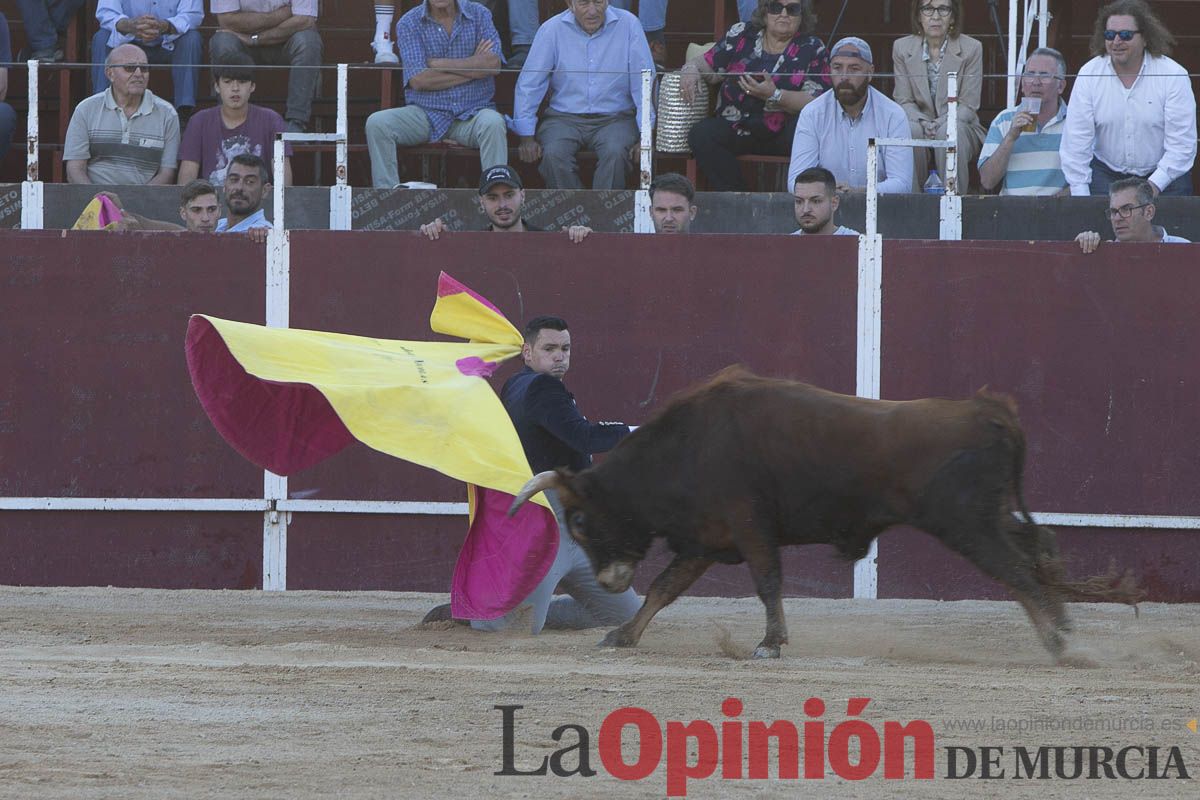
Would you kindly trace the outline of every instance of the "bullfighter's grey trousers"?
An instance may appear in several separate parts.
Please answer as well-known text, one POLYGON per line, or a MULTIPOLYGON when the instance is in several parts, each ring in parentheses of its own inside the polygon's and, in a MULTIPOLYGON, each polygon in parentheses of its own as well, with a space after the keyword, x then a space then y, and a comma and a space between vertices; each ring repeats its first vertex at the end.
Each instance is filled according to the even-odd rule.
POLYGON ((471 620, 473 629, 484 631, 499 631, 508 628, 524 614, 526 607, 532 606, 531 632, 536 635, 544 628, 574 630, 621 624, 631 618, 641 606, 641 600, 631 588, 616 594, 608 592, 599 585, 587 555, 567 532, 562 508, 555 490, 547 490, 546 495, 557 518, 559 530, 559 546, 554 562, 542 580, 518 607, 504 616, 494 620, 471 620), (568 597, 554 597, 554 589, 561 584, 568 597))

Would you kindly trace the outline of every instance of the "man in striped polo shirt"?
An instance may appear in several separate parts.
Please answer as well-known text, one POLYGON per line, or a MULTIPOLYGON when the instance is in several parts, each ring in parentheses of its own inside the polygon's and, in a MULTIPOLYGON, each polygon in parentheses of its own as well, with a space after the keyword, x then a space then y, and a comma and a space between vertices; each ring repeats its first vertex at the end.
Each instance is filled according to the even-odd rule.
POLYGON ((1021 81, 1021 91, 1023 98, 1040 98, 1041 108, 1036 116, 1015 106, 999 113, 991 124, 978 160, 981 182, 985 189, 993 191, 999 186, 1001 195, 1057 195, 1070 193, 1061 165, 1059 147, 1068 108, 1060 96, 1065 87, 1066 63, 1061 53, 1051 48, 1037 48, 1027 61, 1021 81), (1035 132, 1022 132, 1031 122, 1037 126, 1035 132))
POLYGON ((178 116, 171 104, 154 95, 148 88, 149 68, 146 54, 134 44, 123 44, 113 49, 106 60, 105 73, 111 84, 109 88, 83 100, 74 110, 65 139, 63 155, 68 182, 83 184, 174 184, 178 149, 180 138, 178 116))

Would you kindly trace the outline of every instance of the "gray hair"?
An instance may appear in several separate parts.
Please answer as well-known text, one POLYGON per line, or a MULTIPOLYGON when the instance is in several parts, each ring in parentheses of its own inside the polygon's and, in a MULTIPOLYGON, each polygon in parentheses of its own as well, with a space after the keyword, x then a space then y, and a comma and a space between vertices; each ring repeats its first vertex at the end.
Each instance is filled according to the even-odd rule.
POLYGON ((1030 54, 1030 59, 1034 56, 1047 56, 1053 58, 1057 63, 1056 77, 1060 79, 1065 79, 1067 68, 1065 57, 1058 50, 1048 47, 1039 47, 1030 54))

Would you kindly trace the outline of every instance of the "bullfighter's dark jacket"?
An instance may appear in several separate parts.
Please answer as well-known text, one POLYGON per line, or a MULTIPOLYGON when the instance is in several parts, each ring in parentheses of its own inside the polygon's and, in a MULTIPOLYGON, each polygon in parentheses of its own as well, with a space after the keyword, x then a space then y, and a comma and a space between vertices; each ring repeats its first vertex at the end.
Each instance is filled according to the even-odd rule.
POLYGON ((527 367, 504 383, 501 393, 501 399, 513 422, 532 470, 536 473, 564 466, 576 472, 591 465, 591 454, 608 451, 631 431, 624 423, 603 422, 591 423, 578 411, 574 398, 562 381, 550 375, 538 373, 527 367))

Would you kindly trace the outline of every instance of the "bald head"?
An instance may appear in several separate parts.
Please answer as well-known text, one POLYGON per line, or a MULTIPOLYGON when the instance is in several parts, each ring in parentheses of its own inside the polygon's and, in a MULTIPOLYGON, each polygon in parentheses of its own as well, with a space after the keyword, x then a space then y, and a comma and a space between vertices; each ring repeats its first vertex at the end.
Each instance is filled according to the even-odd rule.
POLYGON ((144 95, 148 84, 148 61, 145 52, 138 46, 131 44, 124 44, 112 49, 105 62, 105 74, 112 85, 113 96, 119 105, 139 102, 144 95))

